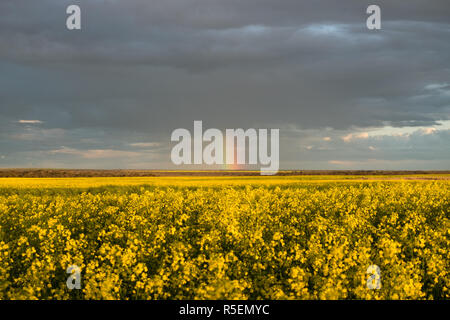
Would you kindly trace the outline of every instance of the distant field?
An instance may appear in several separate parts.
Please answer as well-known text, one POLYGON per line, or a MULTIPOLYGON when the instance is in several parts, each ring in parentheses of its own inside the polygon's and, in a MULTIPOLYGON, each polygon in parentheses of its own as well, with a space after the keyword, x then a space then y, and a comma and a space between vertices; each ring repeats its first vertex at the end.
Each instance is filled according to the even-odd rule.
MULTIPOLYGON (((153 177, 178 176, 259 176, 260 172, 256 170, 253 171, 249 170, 124 170, 101 170, 79 169, 0 169, 0 177, 92 177, 153 177)), ((445 175, 450 176, 450 171, 388 171, 366 170, 282 170, 277 173, 277 176, 321 175, 339 175, 344 176, 351 175, 386 175, 445 175)))
POLYGON ((372 175, 324 175, 294 175, 269 177, 245 176, 84 177, 72 178, 0 178, 0 299, 450 299, 450 263, 448 257, 450 242, 450 181, 446 174, 372 175), (66 268, 72 264, 81 267, 82 290, 68 290, 66 268), (376 264, 380 269, 381 289, 369 289, 367 268, 376 264))

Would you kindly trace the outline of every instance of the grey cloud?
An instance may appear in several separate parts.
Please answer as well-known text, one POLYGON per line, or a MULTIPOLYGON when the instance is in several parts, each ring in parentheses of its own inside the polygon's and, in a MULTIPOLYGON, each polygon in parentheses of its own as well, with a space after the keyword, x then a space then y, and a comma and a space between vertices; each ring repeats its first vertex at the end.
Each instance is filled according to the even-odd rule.
MULTIPOLYGON (((432 5, 418 0, 406 1, 377 1, 382 9, 382 31, 368 31, 365 25, 365 10, 371 1, 226 0, 104 1, 66 1, 44 0, 37 2, 4 0, 0 4, 0 107, 0 154, 40 149, 45 160, 47 150, 56 150, 62 146, 78 150, 128 150, 130 143, 148 141, 162 143, 161 162, 165 161, 170 131, 179 127, 191 128, 194 120, 203 120, 206 127, 230 128, 237 127, 292 127, 301 131, 281 131, 282 138, 289 142, 292 134, 300 137, 310 130, 366 128, 385 126, 428 126, 450 118, 450 98, 448 86, 450 76, 450 6, 447 1, 434 0, 432 5), (83 30, 78 33, 65 30, 65 7, 74 2, 82 7, 83 30), (17 139, 55 130, 63 130, 64 134, 52 134, 47 138, 41 138, 38 145, 27 139, 17 139), (15 123, 21 119, 38 119, 44 122, 38 128, 27 129, 15 123)), ((319 153, 306 149, 314 157, 333 159, 340 153, 319 153)), ((355 157, 370 156, 354 146, 355 157)), ((74 163, 59 153, 61 163, 74 163)), ((287 151, 282 157, 291 158, 287 151)))

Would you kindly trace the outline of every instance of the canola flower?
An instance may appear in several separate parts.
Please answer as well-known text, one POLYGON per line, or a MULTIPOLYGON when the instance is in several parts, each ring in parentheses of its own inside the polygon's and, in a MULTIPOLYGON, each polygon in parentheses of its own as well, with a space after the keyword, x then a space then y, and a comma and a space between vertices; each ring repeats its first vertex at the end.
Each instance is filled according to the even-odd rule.
POLYGON ((143 181, 118 178, 62 179, 51 179, 48 186, 43 186, 43 180, 5 179, 0 181, 0 299, 448 299, 450 295, 449 259, 450 231, 450 185, 448 181, 322 181, 275 177, 262 179, 221 179, 214 178, 167 180, 156 178, 143 181), (66 268, 75 264, 81 268, 81 290, 68 290, 66 268), (381 288, 374 291, 367 287, 367 268, 376 264, 380 270, 381 288))

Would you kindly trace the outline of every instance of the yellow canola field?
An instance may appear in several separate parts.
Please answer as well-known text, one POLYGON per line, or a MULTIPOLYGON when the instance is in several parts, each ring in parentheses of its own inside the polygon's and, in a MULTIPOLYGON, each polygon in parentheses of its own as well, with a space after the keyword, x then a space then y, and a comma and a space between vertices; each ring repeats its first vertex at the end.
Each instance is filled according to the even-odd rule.
POLYGON ((0 178, 0 299, 445 299, 449 299, 450 184, 448 180, 437 181, 371 180, 363 181, 361 177, 227 177, 73 178, 0 178), (81 288, 69 290, 67 286, 67 268, 73 265, 80 267, 81 288), (374 270, 374 264, 379 268, 375 281, 367 271, 374 270), (378 280, 379 290, 372 286, 378 280))
POLYGON ((12 188, 16 189, 23 188, 27 189, 34 188, 92 188, 108 186, 162 186, 185 187, 196 187, 200 186, 205 187, 242 186, 248 185, 263 186, 275 186, 290 185, 319 182, 351 182, 396 181, 404 181, 405 178, 416 182, 428 181, 431 179, 441 179, 444 181, 450 181, 450 175, 446 174, 440 175, 385 175, 367 176, 345 175, 321 175, 287 176, 217 176, 210 177, 200 176, 146 177, 87 177, 65 178, 0 178, 0 189, 5 188, 12 188))
POLYGON ((221 176, 215 177, 142 177, 97 177, 93 178, 89 177, 65 178, 0 178, 0 188, 73 188, 91 188, 109 186, 139 186, 144 185, 153 186, 194 187, 200 186, 209 187, 222 186, 226 185, 233 186, 258 185, 283 185, 310 182, 332 182, 349 180, 356 181, 362 181, 361 177, 353 176, 292 176, 282 177, 276 176, 272 177, 256 176, 225 177, 221 176))

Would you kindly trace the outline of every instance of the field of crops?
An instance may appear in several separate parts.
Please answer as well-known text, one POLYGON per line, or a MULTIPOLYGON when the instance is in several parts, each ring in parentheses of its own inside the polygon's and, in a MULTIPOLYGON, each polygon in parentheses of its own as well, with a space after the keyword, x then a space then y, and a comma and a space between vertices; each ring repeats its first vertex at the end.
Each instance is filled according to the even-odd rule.
POLYGON ((0 178, 0 299, 450 299, 449 255, 450 237, 450 180, 388 180, 357 177, 291 177, 222 177, 92 178, 0 178), (68 290, 66 269, 72 265, 80 266, 81 274, 81 289, 68 290), (367 270, 372 264, 379 267, 380 289, 369 288, 367 270))

